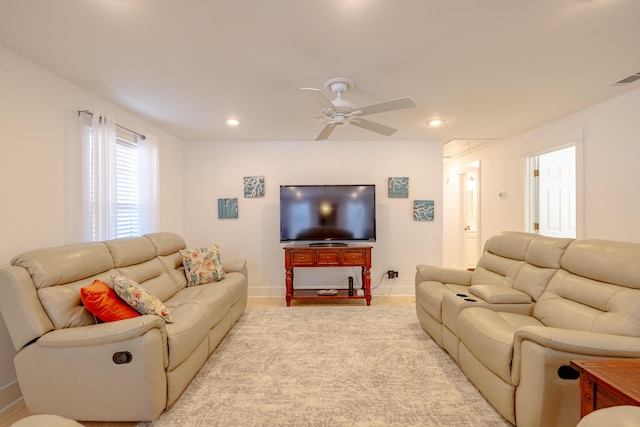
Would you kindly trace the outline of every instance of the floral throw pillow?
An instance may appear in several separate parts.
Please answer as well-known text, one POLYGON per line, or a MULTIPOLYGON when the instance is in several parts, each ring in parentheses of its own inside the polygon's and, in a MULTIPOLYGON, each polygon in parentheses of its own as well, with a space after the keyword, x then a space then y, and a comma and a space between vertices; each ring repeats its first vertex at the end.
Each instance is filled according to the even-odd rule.
POLYGON ((173 323, 172 317, 164 304, 155 296, 150 293, 143 287, 134 281, 124 276, 119 275, 117 276, 112 276, 113 288, 117 295, 125 301, 130 306, 138 312, 144 315, 149 314, 158 315, 167 323, 173 323))
POLYGON ((212 246, 194 249, 185 249, 180 251, 183 261, 187 282, 187 286, 194 286, 211 282, 218 281, 226 277, 226 274, 221 266, 219 248, 216 244, 212 246))

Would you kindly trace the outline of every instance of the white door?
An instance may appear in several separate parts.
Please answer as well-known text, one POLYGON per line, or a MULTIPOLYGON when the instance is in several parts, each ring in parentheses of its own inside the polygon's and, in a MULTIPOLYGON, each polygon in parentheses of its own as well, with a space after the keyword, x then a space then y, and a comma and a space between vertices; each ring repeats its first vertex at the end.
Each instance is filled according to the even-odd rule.
POLYGON ((531 167, 530 184, 532 197, 530 204, 531 214, 530 231, 548 236, 576 238, 576 147, 572 146, 563 149, 550 152, 529 159, 531 167))
POLYGON ((472 268, 476 266, 480 253, 480 246, 479 225, 480 221, 479 198, 480 181, 479 162, 475 162, 471 165, 469 170, 461 175, 461 193, 462 223, 462 234, 463 268, 472 268))

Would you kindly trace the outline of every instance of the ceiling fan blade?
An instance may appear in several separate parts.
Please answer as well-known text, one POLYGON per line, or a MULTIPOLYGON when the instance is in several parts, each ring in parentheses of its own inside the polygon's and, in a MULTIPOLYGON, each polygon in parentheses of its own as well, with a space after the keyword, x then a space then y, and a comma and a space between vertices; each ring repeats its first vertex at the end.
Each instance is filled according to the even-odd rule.
POLYGON ((354 110, 353 115, 365 115, 378 113, 402 109, 415 107, 415 102, 410 98, 406 97, 361 107, 354 110))
POLYGON ((324 94, 321 90, 313 88, 300 88, 307 93, 319 103, 323 108, 328 109, 335 110, 335 107, 331 101, 324 94))
POLYGON ((324 140, 328 139, 328 138, 331 134, 336 126, 334 123, 328 123, 323 129, 320 133, 315 140, 317 141, 324 140))
POLYGON ((384 135, 389 136, 395 133, 397 129, 378 123, 367 120, 360 118, 354 118, 350 120, 350 124, 384 135))

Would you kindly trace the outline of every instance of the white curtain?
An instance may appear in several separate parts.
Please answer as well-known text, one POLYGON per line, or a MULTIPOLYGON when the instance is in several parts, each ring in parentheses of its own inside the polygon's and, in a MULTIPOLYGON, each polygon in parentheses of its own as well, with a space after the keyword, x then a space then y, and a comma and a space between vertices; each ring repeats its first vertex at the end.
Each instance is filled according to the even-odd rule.
POLYGON ((115 225, 116 213, 115 195, 116 188, 113 179, 115 175, 116 126, 113 118, 94 111, 90 121, 83 119, 82 123, 83 131, 83 181, 84 185, 83 192, 83 208, 84 239, 88 241, 98 241, 112 238, 115 225))
POLYGON ((158 201, 158 138, 154 135, 146 134, 144 138, 138 138, 137 142, 138 146, 139 195, 139 231, 141 235, 157 231, 158 201))

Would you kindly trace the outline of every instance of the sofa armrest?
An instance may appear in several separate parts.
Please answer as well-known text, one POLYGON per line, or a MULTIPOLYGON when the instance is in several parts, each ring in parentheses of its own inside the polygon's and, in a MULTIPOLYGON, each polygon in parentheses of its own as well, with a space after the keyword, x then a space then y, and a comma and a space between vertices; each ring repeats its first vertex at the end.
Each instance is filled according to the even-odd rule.
POLYGON ((545 347, 566 352, 592 356, 613 357, 631 357, 640 358, 640 338, 626 336, 565 329, 541 326, 525 326, 516 331, 515 338, 514 352, 518 352, 521 342, 525 340, 532 340, 545 347))
POLYGON ((491 304, 530 304, 532 301, 531 297, 525 293, 504 285, 473 285, 469 287, 469 293, 474 295, 491 304))
POLYGON ((225 261, 222 264, 223 270, 228 273, 229 272, 238 272, 242 273, 247 278, 247 269, 246 260, 242 259, 237 259, 239 260, 225 261))
POLYGON ((15 266, 10 266, 0 269, 0 310, 15 350, 18 351, 30 342, 55 328, 41 304, 34 283, 26 269, 15 266))
POLYGON ((56 330, 50 332, 42 336, 37 342, 39 346, 64 348, 73 347, 88 347, 120 342, 130 339, 142 336, 148 331, 155 328, 160 330, 162 336, 166 343, 166 334, 165 323, 159 316, 151 315, 144 315, 138 317, 111 322, 97 324, 56 330))
POLYGON ((420 283, 426 281, 436 281, 438 282, 470 286, 471 281, 471 277, 473 273, 471 271, 433 266, 429 265, 418 265, 416 268, 415 283, 416 287, 420 283))
POLYGON ((522 343, 527 340, 532 341, 546 348, 570 354, 575 358, 575 355, 582 355, 591 357, 614 358, 640 358, 640 338, 625 336, 540 326, 524 326, 514 333, 514 350, 512 362, 512 380, 515 385, 519 382, 522 356, 522 343))

